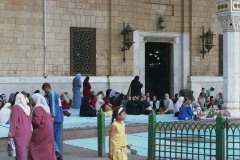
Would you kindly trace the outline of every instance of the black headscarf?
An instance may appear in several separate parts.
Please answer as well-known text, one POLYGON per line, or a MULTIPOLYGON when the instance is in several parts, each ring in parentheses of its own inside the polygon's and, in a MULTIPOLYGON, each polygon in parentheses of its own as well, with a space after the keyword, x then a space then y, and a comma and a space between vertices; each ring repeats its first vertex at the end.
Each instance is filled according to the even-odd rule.
POLYGON ((84 79, 83 86, 85 86, 89 85, 89 77, 88 76, 84 79))
POLYGON ((134 80, 137 81, 139 81, 139 76, 135 76, 134 80))
POLYGON ((1 103, 2 101, 2 105, 0 107, 0 111, 2 109, 5 104, 1 96, 0 101, 1 103))

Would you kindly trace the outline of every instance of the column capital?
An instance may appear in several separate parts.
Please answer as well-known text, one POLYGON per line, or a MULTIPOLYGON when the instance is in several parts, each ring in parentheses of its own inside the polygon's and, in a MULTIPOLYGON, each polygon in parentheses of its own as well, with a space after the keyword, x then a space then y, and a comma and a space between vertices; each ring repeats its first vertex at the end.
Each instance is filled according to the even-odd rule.
POLYGON ((223 29, 225 30, 240 31, 240 0, 216 0, 216 13, 220 22, 221 22, 223 29))

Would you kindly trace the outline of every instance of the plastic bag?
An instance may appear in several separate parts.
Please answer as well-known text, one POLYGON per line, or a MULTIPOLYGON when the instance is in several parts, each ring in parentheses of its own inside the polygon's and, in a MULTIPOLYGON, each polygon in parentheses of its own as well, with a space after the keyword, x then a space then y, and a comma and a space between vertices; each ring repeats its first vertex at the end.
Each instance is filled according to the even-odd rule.
POLYGON ((11 138, 8 142, 8 146, 7 149, 9 158, 10 157, 16 157, 16 153, 15 144, 13 138, 11 138))

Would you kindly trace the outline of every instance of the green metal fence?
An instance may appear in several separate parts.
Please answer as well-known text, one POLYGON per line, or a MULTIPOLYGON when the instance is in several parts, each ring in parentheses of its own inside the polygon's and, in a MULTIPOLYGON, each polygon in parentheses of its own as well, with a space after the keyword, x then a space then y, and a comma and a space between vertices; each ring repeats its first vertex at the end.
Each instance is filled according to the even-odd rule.
POLYGON ((148 160, 160 159, 165 160, 185 159, 186 160, 240 160, 240 125, 230 124, 228 120, 226 120, 221 113, 217 116, 216 120, 216 124, 205 124, 193 122, 162 122, 156 123, 156 115, 152 112, 149 116, 149 130, 148 153, 148 160))
POLYGON ((156 138, 155 147, 155 154, 159 157, 163 159, 187 159, 216 160, 216 125, 210 125, 191 123, 183 123, 159 122, 156 127, 155 138, 156 138))
POLYGON ((228 124, 228 122, 226 122, 226 159, 229 160, 240 160, 240 124, 236 125, 237 124, 228 124))

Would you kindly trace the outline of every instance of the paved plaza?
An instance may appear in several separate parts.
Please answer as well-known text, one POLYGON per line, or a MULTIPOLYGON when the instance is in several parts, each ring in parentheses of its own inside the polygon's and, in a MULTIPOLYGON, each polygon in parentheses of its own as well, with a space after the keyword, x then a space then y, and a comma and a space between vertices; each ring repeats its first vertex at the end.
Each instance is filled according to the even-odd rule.
MULTIPOLYGON (((75 160, 101 160, 106 158, 97 157, 97 137, 90 138, 84 138, 78 139, 64 140, 64 159, 75 160)), ((137 150, 137 155, 131 155, 129 150, 126 151, 129 155, 129 160, 142 160, 147 159, 148 148, 147 144, 148 144, 148 132, 140 132, 142 133, 126 134, 127 142, 132 145, 132 149, 137 150)), ((97 127, 97 117, 79 117, 78 115, 79 109, 69 109, 72 114, 70 117, 65 117, 64 122, 64 129, 89 128, 93 128, 97 127)), ((148 125, 148 115, 137 115, 139 116, 132 115, 128 115, 124 121, 126 125, 134 125, 143 124, 148 125)), ((164 122, 180 122, 177 118, 172 115, 156 115, 157 122, 161 121, 164 122)), ((14 158, 7 157, 6 146, 0 146, 0 159, 9 160, 14 158)), ((5 125, 6 126, 0 126, 0 131, 1 129, 0 136, 1 138, 6 137, 8 132, 9 126, 5 125)), ((111 117, 106 117, 105 122, 107 127, 109 127, 111 122, 111 117)), ((106 151, 106 155, 108 151, 108 136, 105 137, 106 151)), ((180 135, 183 132, 179 131, 179 132, 180 135)), ((181 144, 178 145, 184 148, 181 144)), ((201 135, 205 133, 200 132, 201 135)), ((207 120, 213 120, 212 118, 207 120)), ((203 143, 198 145, 204 145, 203 143)), ((205 138, 207 137, 202 137, 205 138)))
MULTIPOLYGON (((107 155, 104 157, 99 157, 97 156, 97 152, 92 150, 86 149, 65 144, 63 148, 63 152, 64 160, 105 160, 107 159, 107 155)), ((0 149, 0 160, 14 160, 14 158, 10 157, 7 156, 6 146, 1 146, 0 149)), ((147 157, 142 156, 138 156, 129 154, 128 155, 129 160, 147 160, 147 157)))

